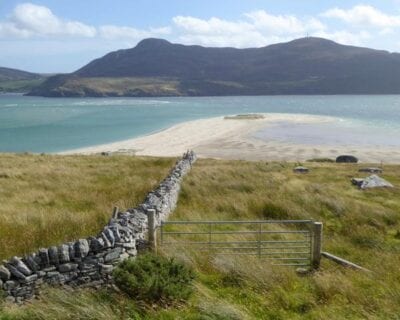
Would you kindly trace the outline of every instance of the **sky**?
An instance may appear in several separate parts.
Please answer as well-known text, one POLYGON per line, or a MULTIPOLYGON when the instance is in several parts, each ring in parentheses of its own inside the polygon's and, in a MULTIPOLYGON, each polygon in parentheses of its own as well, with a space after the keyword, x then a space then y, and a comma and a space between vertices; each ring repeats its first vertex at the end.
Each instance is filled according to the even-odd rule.
POLYGON ((259 47, 309 36, 323 37, 344 44, 368 47, 396 52, 400 52, 400 0, 351 0, 341 1, 319 0, 125 0, 39 0, 30 2, 10 0, 0 0, 0 66, 42 73, 72 72, 94 59, 102 56, 111 51, 133 47, 142 39, 151 37, 162 38, 175 43, 192 44, 215 47, 229 46, 238 48, 259 47))

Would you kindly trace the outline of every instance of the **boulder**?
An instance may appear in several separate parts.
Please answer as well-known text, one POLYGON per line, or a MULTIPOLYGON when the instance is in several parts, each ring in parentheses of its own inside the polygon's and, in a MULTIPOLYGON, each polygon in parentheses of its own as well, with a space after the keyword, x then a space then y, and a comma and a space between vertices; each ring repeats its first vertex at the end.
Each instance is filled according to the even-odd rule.
POLYGON ((357 171, 361 172, 374 173, 382 173, 383 171, 383 169, 374 167, 369 167, 367 168, 361 168, 357 171))
POLYGON ((13 257, 9 262, 20 272, 25 276, 28 276, 32 274, 32 272, 22 260, 17 257, 13 257))
POLYGON ((76 242, 75 243, 74 247, 75 251, 75 256, 78 258, 83 258, 87 256, 89 252, 89 244, 87 240, 85 239, 80 239, 76 242))
POLYGON ((61 263, 65 263, 70 261, 69 250, 69 246, 65 244, 63 244, 58 247, 58 252, 59 262, 61 263))
POLYGON ((356 163, 358 162, 358 158, 354 157, 356 156, 348 155, 341 155, 336 158, 336 163, 356 163))
POLYGON ((301 166, 298 166, 294 168, 293 171, 293 172, 298 173, 308 173, 309 171, 309 169, 305 167, 301 166))
POLYGON ((393 188, 394 186, 390 183, 384 179, 374 174, 364 179, 360 178, 354 178, 351 180, 354 185, 356 185, 361 189, 381 188, 384 187, 389 188, 393 188))
POLYGON ((11 276, 11 273, 10 272, 5 266, 1 265, 0 268, 0 279, 4 281, 4 282, 9 280, 11 276))

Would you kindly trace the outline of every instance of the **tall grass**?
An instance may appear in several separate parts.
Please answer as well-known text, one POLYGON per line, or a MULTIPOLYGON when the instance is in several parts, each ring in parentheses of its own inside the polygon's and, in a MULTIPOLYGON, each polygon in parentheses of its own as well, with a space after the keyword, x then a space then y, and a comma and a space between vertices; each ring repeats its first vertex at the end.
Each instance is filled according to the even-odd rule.
MULTIPOLYGON (((293 268, 272 266, 267 261, 252 257, 221 256, 193 249, 169 246, 161 248, 160 253, 173 256, 191 266, 197 274, 194 294, 187 304, 178 307, 164 309, 157 306, 141 306, 124 295, 109 292, 105 294, 82 291, 68 295, 67 301, 79 300, 76 309, 53 297, 53 290, 40 301, 19 309, 9 306, 3 308, 4 319, 18 319, 17 314, 24 320, 29 314, 32 319, 65 319, 64 314, 76 315, 81 303, 88 306, 88 312, 84 315, 89 319, 102 318, 101 311, 105 314, 112 312, 109 319, 397 319, 400 312, 400 188, 400 166, 385 166, 383 177, 398 187, 391 189, 381 189, 361 191, 350 184, 350 177, 366 175, 358 173, 359 164, 307 163, 311 173, 305 175, 295 174, 290 163, 199 160, 184 180, 178 206, 171 220, 242 220, 265 219, 313 219, 324 223, 324 250, 350 260, 373 271, 369 273, 350 270, 323 259, 320 270, 304 275, 298 275, 293 268)), ((72 171, 75 163, 76 174, 70 176, 69 184, 80 186, 81 176, 92 177, 98 171, 90 166, 103 168, 102 178, 94 178, 88 190, 103 190, 96 199, 106 197, 105 208, 107 219, 110 206, 116 202, 122 207, 128 199, 138 199, 124 193, 104 194, 119 188, 119 178, 131 161, 143 164, 135 168, 138 180, 154 171, 165 171, 147 185, 150 186, 164 176, 172 160, 116 158, 56 158, 58 164, 67 161, 72 171), (115 172, 114 179, 110 180, 105 172, 115 172), (114 160, 115 167, 109 167, 114 160)), ((32 169, 40 166, 40 157, 27 156, 25 165, 32 165, 26 174, 33 175, 32 169)), ((8 163, 11 169, 4 173, 24 177, 16 166, 23 158, 8 163)), ((2 197, 2 204, 18 215, 17 202, 2 197)), ((62 198, 59 193, 53 194, 52 188, 42 189, 42 194, 50 194, 57 204, 62 198)), ((36 175, 36 183, 43 186, 47 180, 44 175, 36 175)), ((42 207, 42 202, 32 204, 33 212, 42 207)), ((21 190, 28 190, 35 182, 31 180, 21 190)), ((42 214, 43 224, 52 217, 47 214, 42 214)), ((55 162, 49 170, 53 174, 58 171, 55 162)), ((66 229, 69 223, 74 224, 74 219, 62 222, 66 229)), ((72 227, 64 235, 69 238, 72 227)), ((103 211, 94 212, 92 218, 103 211)), ((60 210, 66 205, 60 202, 60 210)))
POLYGON ((11 255, 28 253, 40 247, 52 245, 82 237, 97 234, 110 218, 113 205, 124 209, 133 207, 142 201, 147 193, 156 186, 167 174, 174 162, 174 159, 163 159, 121 156, 79 156, 27 155, 1 154, 0 162, 0 259, 10 257, 11 255))

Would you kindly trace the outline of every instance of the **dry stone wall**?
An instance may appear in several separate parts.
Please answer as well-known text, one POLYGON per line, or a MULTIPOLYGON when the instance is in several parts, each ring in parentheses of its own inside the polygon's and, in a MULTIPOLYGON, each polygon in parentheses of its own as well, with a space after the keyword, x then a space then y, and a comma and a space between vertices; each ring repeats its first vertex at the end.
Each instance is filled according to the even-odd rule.
POLYGON ((147 213, 149 209, 156 209, 156 225, 165 220, 174 209, 177 203, 182 178, 188 173, 196 159, 194 151, 188 151, 176 164, 167 176, 154 191, 149 193, 142 204, 125 212, 116 212, 102 231, 96 236, 42 249, 35 253, 22 257, 14 257, 0 265, 0 287, 10 301, 19 302, 33 297, 38 294, 38 290, 42 284, 78 286, 82 287, 89 286, 98 287, 112 283, 111 275, 114 268, 120 261, 137 255, 137 251, 144 247, 148 224, 147 213))

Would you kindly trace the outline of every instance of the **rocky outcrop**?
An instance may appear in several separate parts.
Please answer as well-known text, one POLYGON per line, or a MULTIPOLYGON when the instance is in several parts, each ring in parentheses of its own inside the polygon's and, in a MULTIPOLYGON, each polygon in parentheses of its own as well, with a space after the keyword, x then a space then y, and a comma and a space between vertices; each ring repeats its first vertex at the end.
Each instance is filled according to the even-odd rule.
POLYGON ((354 185, 356 185, 361 189, 382 188, 382 187, 387 188, 393 188, 393 185, 384 179, 374 174, 364 179, 358 178, 354 178, 351 180, 354 185))
POLYGON ((182 178, 188 173, 196 159, 196 155, 191 150, 184 154, 182 159, 178 161, 169 174, 154 191, 150 192, 142 204, 125 212, 115 212, 109 222, 97 236, 46 248, 40 249, 36 252, 22 258, 14 257, 0 265, 0 286, 4 291, 8 300, 18 302, 35 297, 41 284, 46 283, 51 285, 88 286, 97 287, 108 284, 112 281, 111 274, 116 264, 127 258, 136 256, 145 241, 147 229, 147 213, 149 209, 156 209, 156 224, 160 224, 174 209, 177 203, 182 178))

